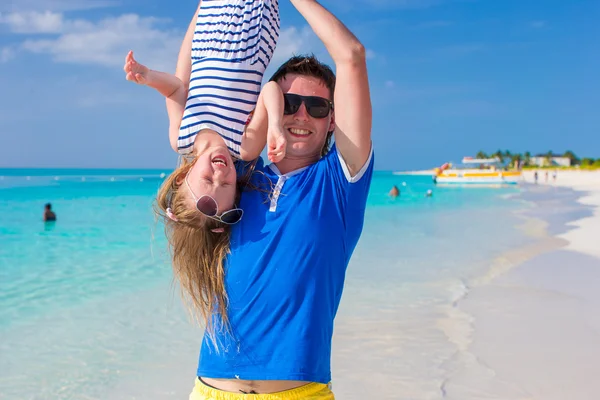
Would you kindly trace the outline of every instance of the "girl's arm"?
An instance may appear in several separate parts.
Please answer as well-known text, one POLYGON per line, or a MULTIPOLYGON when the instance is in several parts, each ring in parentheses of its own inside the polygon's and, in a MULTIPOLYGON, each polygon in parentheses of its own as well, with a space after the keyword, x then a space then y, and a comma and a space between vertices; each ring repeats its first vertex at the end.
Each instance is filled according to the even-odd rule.
POLYGON ((177 144, 181 122, 183 116, 188 95, 190 77, 191 73, 191 53, 194 33, 196 28, 197 18, 200 11, 201 3, 200 0, 197 9, 191 20, 181 45, 176 68, 175 77, 182 83, 182 87, 171 95, 166 98, 166 106, 169 117, 169 138, 171 146, 175 152, 179 152, 177 144))
POLYGON ((279 162, 285 156, 286 144, 282 123, 284 107, 284 101, 283 94, 279 85, 275 82, 268 82, 263 88, 260 93, 256 107, 249 123, 246 127, 242 140, 240 155, 242 160, 249 161, 256 159, 260 154, 267 142, 268 148, 268 157, 271 162, 279 162))

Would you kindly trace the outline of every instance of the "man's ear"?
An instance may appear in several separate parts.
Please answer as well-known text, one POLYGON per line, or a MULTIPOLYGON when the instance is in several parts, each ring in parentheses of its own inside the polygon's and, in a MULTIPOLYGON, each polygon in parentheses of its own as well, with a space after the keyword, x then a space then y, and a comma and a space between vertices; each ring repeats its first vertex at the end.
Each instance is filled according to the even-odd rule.
POLYGON ((335 111, 332 111, 331 113, 331 117, 330 124, 328 128, 328 132, 333 132, 335 129, 335 111))

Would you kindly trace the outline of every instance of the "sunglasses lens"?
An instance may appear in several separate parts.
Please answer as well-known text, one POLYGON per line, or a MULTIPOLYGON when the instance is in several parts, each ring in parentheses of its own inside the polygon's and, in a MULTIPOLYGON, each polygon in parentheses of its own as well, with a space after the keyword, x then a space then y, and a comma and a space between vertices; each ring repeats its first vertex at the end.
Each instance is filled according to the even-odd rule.
POLYGON ((324 118, 329 115, 330 109, 330 103, 326 99, 319 97, 306 97, 305 102, 309 115, 314 118, 324 118))
POLYGON ((329 107, 327 106, 309 106, 307 110, 310 116, 314 118, 318 118, 319 119, 327 117, 329 113, 329 107))
POLYGON ((302 99, 300 96, 291 94, 284 94, 284 114, 287 115, 291 115, 296 113, 302 103, 302 99))
POLYGON ((208 196, 203 196, 199 198, 196 204, 197 209, 203 214, 210 217, 213 217, 217 215, 217 209, 218 209, 216 201, 212 198, 208 196))
POLYGON ((223 213, 220 218, 223 223, 228 224, 234 224, 240 221, 243 215, 243 211, 240 209, 233 209, 223 213))

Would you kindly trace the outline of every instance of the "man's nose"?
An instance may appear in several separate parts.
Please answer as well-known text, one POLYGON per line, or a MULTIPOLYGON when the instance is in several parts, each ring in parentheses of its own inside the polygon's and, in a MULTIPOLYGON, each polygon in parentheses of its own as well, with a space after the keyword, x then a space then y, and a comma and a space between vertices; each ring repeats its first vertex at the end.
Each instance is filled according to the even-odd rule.
POLYGON ((296 120, 303 121, 307 121, 309 116, 309 115, 305 106, 304 101, 300 106, 296 113, 294 115, 294 119, 296 120))

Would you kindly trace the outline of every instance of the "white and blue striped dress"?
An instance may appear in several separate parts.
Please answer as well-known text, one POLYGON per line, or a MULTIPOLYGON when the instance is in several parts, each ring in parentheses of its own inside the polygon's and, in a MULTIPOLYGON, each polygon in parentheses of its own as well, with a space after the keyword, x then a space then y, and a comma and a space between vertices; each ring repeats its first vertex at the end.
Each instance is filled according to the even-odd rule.
POLYGON ((239 158, 241 141, 248 119, 256 105, 260 92, 263 75, 272 57, 279 36, 280 24, 278 0, 202 0, 194 34, 191 54, 192 64, 188 97, 180 128, 178 143, 178 152, 184 155, 192 152, 197 133, 203 129, 211 129, 222 136, 232 155, 239 158))

